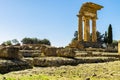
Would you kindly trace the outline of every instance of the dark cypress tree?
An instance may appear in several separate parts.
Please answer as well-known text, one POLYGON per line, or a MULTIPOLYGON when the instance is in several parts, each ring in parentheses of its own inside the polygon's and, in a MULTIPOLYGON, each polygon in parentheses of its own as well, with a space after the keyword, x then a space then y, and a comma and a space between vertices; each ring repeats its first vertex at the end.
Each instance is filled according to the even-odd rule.
POLYGON ((108 28, 108 44, 111 44, 113 41, 112 29, 112 25, 110 24, 108 28))

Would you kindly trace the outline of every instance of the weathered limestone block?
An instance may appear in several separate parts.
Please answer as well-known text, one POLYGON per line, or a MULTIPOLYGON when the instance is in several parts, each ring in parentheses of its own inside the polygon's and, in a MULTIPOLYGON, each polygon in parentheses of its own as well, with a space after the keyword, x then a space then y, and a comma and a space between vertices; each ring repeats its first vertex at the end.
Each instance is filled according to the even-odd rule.
POLYGON ((73 58, 57 57, 41 57, 39 58, 34 58, 34 63, 33 61, 34 65, 34 66, 45 67, 55 66, 70 65, 77 65, 81 63, 93 63, 106 62, 118 60, 120 59, 113 57, 76 57, 75 59, 73 58))
POLYGON ((40 50, 42 46, 43 47, 51 47, 49 45, 41 44, 24 44, 21 46, 21 50, 40 50))
POLYGON ((22 57, 22 56, 19 52, 19 48, 12 46, 0 46, 0 58, 14 59, 21 59, 22 57))
POLYGON ((23 60, 7 60, 1 59, 0 62, 0 74, 4 74, 9 72, 12 71, 22 70, 32 68, 32 66, 27 62, 23 60))
POLYGON ((21 50, 32 50, 34 48, 30 45, 29 45, 25 44, 27 45, 22 45, 20 49, 21 50))
POLYGON ((20 53, 25 57, 40 57, 41 55, 41 51, 39 50, 20 50, 20 53))
POLYGON ((34 66, 34 62, 33 58, 24 58, 24 59, 30 66, 34 66))
POLYGON ((34 58, 34 66, 47 67, 52 66, 56 66, 69 65, 74 65, 78 64, 76 61, 76 60, 68 58, 58 57, 42 57, 40 58, 34 58))
POLYGON ((40 48, 43 44, 26 44, 22 45, 22 50, 39 50, 40 48))
POLYGON ((64 49, 58 49, 57 52, 57 56, 64 57, 75 57, 76 52, 75 54, 74 49, 70 48, 66 48, 64 49))
POLYGON ((118 52, 120 55, 120 40, 118 43, 118 52))
POLYGON ((44 54, 46 56, 56 56, 57 55, 56 52, 56 48, 52 47, 50 48, 46 48, 44 54))
POLYGON ((94 55, 93 54, 92 51, 87 51, 87 55, 90 56, 94 55))
POLYGON ((82 51, 84 47, 79 41, 75 40, 71 42, 68 47, 73 48, 82 49, 82 51))
POLYGON ((42 53, 44 53, 46 48, 48 47, 46 46, 41 46, 40 50, 41 50, 42 53))
POLYGON ((41 46, 41 52, 44 53, 45 56, 57 56, 56 52, 57 48, 49 46, 41 46))

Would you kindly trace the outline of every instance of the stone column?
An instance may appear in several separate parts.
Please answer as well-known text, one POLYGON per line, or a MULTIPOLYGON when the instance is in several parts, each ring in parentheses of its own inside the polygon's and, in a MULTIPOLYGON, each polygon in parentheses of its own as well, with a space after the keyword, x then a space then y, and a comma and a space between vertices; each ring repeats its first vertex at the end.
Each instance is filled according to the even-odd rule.
POLYGON ((87 27, 87 39, 89 43, 90 40, 90 20, 88 18, 87 27))
POLYGON ((118 52, 120 55, 120 40, 118 43, 118 52))
POLYGON ((84 41, 88 42, 89 40, 90 42, 90 30, 89 19, 87 18, 85 18, 84 23, 84 41))
POLYGON ((96 31, 96 19, 92 19, 92 42, 97 42, 97 38, 96 31))
POLYGON ((82 16, 81 15, 77 15, 78 17, 78 41, 82 41, 83 39, 83 31, 82 20, 82 16))

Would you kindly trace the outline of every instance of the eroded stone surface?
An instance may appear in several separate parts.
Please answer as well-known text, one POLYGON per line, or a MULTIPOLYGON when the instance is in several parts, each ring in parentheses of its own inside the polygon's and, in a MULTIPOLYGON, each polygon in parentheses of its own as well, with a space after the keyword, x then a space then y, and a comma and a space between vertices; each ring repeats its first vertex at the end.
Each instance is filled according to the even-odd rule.
POLYGON ((0 58, 13 59, 21 59, 22 57, 22 56, 19 52, 19 48, 18 48, 14 46, 0 46, 0 58))

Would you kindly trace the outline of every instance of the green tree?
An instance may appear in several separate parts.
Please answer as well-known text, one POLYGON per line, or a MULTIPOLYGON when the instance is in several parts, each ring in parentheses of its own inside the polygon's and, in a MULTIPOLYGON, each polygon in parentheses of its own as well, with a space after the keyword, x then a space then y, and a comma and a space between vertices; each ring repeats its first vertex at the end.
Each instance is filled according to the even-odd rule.
POLYGON ((15 45, 20 44, 18 40, 17 39, 14 39, 10 41, 15 45))
POLYGON ((103 42, 104 34, 102 34, 98 31, 96 32, 97 36, 97 42, 103 42))
POLYGON ((74 34, 74 39, 73 37, 72 42, 74 40, 78 40, 78 31, 75 31, 74 34))
POLYGON ((33 40, 30 38, 25 38, 27 37, 23 38, 21 42, 24 44, 33 44, 33 40))
POLYGON ((7 46, 12 45, 12 44, 11 40, 9 40, 4 42, 0 45, 4 45, 7 46))
POLYGON ((38 44, 39 39, 35 38, 31 38, 32 44, 38 44))
POLYGON ((108 44, 111 44, 113 41, 112 29, 112 25, 110 24, 108 28, 108 44))
POLYGON ((108 43, 108 36, 107 31, 105 31, 104 38, 104 43, 108 43))
POLYGON ((20 41, 24 44, 42 44, 51 45, 50 41, 47 39, 39 40, 41 39, 35 38, 24 38, 20 41))
MULTIPOLYGON (((98 31, 96 31, 97 37, 97 42, 103 42, 104 40, 103 41, 104 37, 104 34, 102 34, 98 31)), ((72 40, 73 41, 78 39, 78 31, 75 31, 74 34, 74 36, 72 40)), ((90 35, 90 41, 92 41, 92 32, 90 35)))
POLYGON ((45 39, 41 40, 41 42, 42 44, 51 45, 50 41, 48 39, 45 39))

